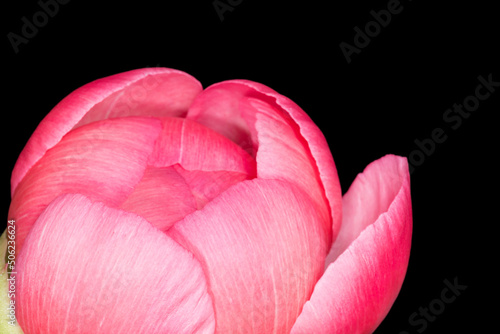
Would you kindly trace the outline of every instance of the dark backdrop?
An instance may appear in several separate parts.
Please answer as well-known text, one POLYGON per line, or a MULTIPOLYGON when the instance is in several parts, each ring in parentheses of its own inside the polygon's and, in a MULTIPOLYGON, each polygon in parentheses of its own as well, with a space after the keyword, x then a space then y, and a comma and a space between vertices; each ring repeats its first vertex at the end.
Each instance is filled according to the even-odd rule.
MULTIPOLYGON (((2 11, 4 70, 2 129, 3 155, 1 183, 3 221, 7 220, 10 173, 21 150, 41 119, 69 92, 95 79, 135 68, 159 66, 180 69, 196 77, 205 87, 221 80, 244 78, 263 83, 294 100, 312 117, 325 134, 337 165, 344 193, 357 174, 370 162, 388 153, 408 156, 414 168, 411 175, 414 216, 413 246, 407 275, 400 294, 391 311, 376 333, 449 333, 463 331, 464 326, 471 326, 480 332, 496 322, 490 302, 496 300, 497 292, 492 268, 498 251, 494 248, 498 217, 491 214, 497 205, 497 135, 500 87, 490 87, 492 92, 476 105, 474 96, 481 77, 500 83, 498 11, 476 2, 444 2, 402 0, 398 5, 394 0, 317 2, 246 0, 170 1, 165 5, 143 0, 134 2, 60 1, 58 8, 49 5, 41 15, 43 1, 4 2, 2 11), (455 300, 439 310, 445 280, 467 286, 455 300), (465 100, 471 110, 460 114, 446 111, 465 100), (430 305, 439 314, 426 318, 417 313, 430 305), (385 27, 371 23, 377 15, 385 27), (359 35, 367 27, 372 37, 359 35), (391 20, 381 11, 392 9, 391 20), (413 324, 409 319, 415 311, 417 315, 413 324), (426 142, 427 152, 417 145, 426 142), (30 31, 28 24, 37 24, 30 31)), ((483 89, 478 92, 484 95, 489 91, 483 89)))

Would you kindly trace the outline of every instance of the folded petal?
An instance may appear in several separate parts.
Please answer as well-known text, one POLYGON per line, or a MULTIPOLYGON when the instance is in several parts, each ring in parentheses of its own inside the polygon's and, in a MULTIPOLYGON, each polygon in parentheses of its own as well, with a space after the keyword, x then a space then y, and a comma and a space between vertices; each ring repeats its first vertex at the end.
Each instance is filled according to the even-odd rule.
POLYGON ((281 111, 260 100, 249 98, 246 102, 256 110, 256 120, 255 125, 259 146, 257 154, 257 177, 265 179, 281 179, 295 184, 310 196, 318 213, 324 217, 324 232, 330 244, 332 229, 332 224, 329 205, 325 196, 325 191, 320 178, 316 164, 309 150, 308 145, 300 134, 300 130, 295 123, 290 121, 281 111))
POLYGON ((214 333, 215 326, 212 302, 207 291, 206 281, 200 264, 193 256, 164 234, 136 215, 107 207, 101 203, 93 203, 83 196, 67 194, 60 197, 50 204, 37 221, 29 235, 17 261, 16 312, 19 322, 25 333, 69 334, 102 333, 214 333))
POLYGON ((372 163, 355 180, 343 200, 344 216, 339 236, 327 261, 332 261, 316 285, 310 300, 306 303, 291 332, 293 334, 308 333, 372 333, 388 313, 400 290, 406 271, 410 252, 412 228, 412 218, 409 171, 407 162, 405 158, 389 155, 372 163))
POLYGON ((245 119, 240 108, 240 100, 249 94, 249 88, 243 85, 237 84, 225 84, 223 82, 211 86, 207 88, 196 97, 188 111, 186 118, 193 120, 223 135, 240 146, 250 154, 255 157, 258 145, 255 137, 252 133, 252 123, 245 119))
POLYGON ((304 111, 292 101, 284 96, 261 84, 244 80, 230 80, 210 86, 196 97, 186 117, 206 126, 222 134, 236 143, 256 158, 259 177, 292 180, 310 193, 315 202, 322 202, 317 209, 321 211, 326 210, 331 218, 324 230, 334 240, 340 227, 341 219, 341 191, 336 168, 327 143, 322 133, 304 111))
POLYGON ((102 119, 121 116, 136 115, 176 116, 184 114, 194 98, 202 89, 198 81, 186 73, 172 69, 160 68, 145 68, 121 73, 97 80, 81 87, 73 92, 61 101, 41 122, 22 151, 14 168, 11 181, 12 195, 26 173, 45 153, 49 149, 59 142, 63 136, 76 126, 80 126, 89 122, 102 119), (88 112, 89 116, 85 117, 88 112))
POLYGON ((308 299, 316 282, 323 270, 327 244, 322 228, 321 216, 317 213, 308 195, 297 187, 284 181, 254 179, 239 183, 225 191, 205 206, 171 227, 166 233, 195 255, 203 266, 214 303, 218 333, 288 333, 300 311, 304 302, 308 299))
POLYGON ((146 168, 148 159, 153 150, 155 142, 161 130, 161 123, 157 119, 149 118, 130 117, 113 119, 96 122, 74 130, 67 134, 55 147, 51 149, 31 168, 15 191, 9 211, 9 216, 16 220, 18 228, 16 232, 17 250, 21 249, 25 238, 36 219, 49 203, 58 196, 65 193, 78 193, 83 194, 94 200, 102 201, 111 206, 119 206, 133 190, 134 186, 142 179, 146 168))

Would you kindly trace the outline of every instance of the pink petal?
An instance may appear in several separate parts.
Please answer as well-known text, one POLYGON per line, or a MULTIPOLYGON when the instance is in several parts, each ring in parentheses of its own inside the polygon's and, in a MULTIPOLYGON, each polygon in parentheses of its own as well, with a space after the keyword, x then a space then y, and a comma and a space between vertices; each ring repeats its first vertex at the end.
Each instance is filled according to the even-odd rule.
POLYGON ((217 333, 288 333, 300 311, 304 302, 308 299, 317 280, 322 273, 327 246, 326 239, 321 229, 323 224, 308 195, 295 186, 284 181, 253 179, 233 186, 209 203, 201 210, 195 212, 173 226, 167 233, 171 237, 193 253, 201 262, 208 280, 215 307, 217 333))
POLYGON ((197 96, 188 112, 187 118, 192 119, 222 134, 236 143, 253 155, 257 157, 260 177, 264 175, 274 177, 279 174, 280 178, 288 180, 293 179, 303 187, 314 190, 313 197, 315 201, 325 201, 332 220, 325 229, 329 235, 333 232, 332 238, 335 239, 341 224, 341 191, 336 168, 327 143, 322 133, 303 110, 292 101, 284 96, 261 84, 244 80, 231 80, 212 85, 197 96), (315 171, 312 175, 309 167, 305 170, 301 169, 310 163, 315 171), (258 157, 260 151, 262 156, 258 157), (277 129, 273 134, 273 129, 277 129))
POLYGON ((179 165, 174 165, 175 170, 183 177, 196 201, 196 205, 197 209, 202 209, 205 205, 230 187, 240 182, 250 178, 253 176, 242 173, 227 171, 213 171, 209 172, 205 171, 190 170, 186 170, 179 165))
POLYGON ((412 227, 412 218, 409 171, 407 162, 405 158, 389 155, 372 163, 356 179, 343 199, 344 217, 339 237, 333 248, 331 259, 338 256, 328 267, 316 286, 310 300, 305 304, 302 312, 292 330, 291 334, 308 333, 372 333, 388 313, 400 290, 407 268, 410 251, 412 227))
POLYGON ((111 206, 119 206, 127 197, 143 176, 149 156, 153 149, 155 141, 161 130, 161 124, 157 119, 147 118, 129 117, 97 122, 74 130, 67 134, 55 147, 51 149, 31 168, 17 188, 14 194, 8 216, 16 220, 18 228, 16 232, 16 249, 21 249, 26 236, 36 219, 49 203, 60 194, 69 193, 78 193, 86 195, 92 199, 104 202, 111 206))
POLYGON ((125 115, 143 115, 174 116, 184 114, 194 98, 201 90, 201 86, 194 78, 183 72, 171 69, 161 68, 145 68, 122 73, 97 80, 77 89, 60 102, 44 119, 37 128, 21 153, 13 171, 11 183, 12 195, 26 173, 45 153, 49 149, 59 142, 61 138, 79 123, 81 125, 90 121, 125 115), (83 122, 82 119, 89 112, 90 114, 83 122))
POLYGON ((325 192, 314 161, 309 151, 308 145, 301 136, 297 125, 285 117, 281 111, 262 101, 254 99, 248 99, 248 103, 257 110, 255 127, 258 134, 259 147, 257 154, 257 177, 265 179, 281 179, 295 184, 310 196, 319 214, 323 216, 324 226, 324 232, 327 237, 330 244, 332 229, 332 224, 328 202, 325 196, 325 192))
POLYGON ((121 206, 122 210, 135 213, 146 219, 154 226, 163 231, 168 230, 172 225, 197 209, 197 204, 189 186, 181 175, 180 175, 173 166, 161 168, 148 167, 142 179, 136 186, 131 194, 121 206))
POLYGON ((162 167, 171 166, 177 164, 181 165, 184 169, 206 171, 217 171, 221 170, 247 174, 253 177, 255 174, 255 160, 246 152, 238 146, 223 136, 204 126, 190 120, 178 118, 162 118, 163 126, 163 130, 153 152, 148 164, 157 167, 162 167))
POLYGON ((213 309, 202 268, 193 256, 168 237, 137 216, 107 207, 101 203, 93 203, 82 195, 64 195, 55 200, 40 217, 26 240, 26 244, 18 258, 16 268, 18 274, 16 284, 16 316, 25 333, 55 334, 60 333, 98 334, 121 333, 214 333, 215 326, 213 309))
POLYGON ((192 103, 196 95, 202 91, 201 85, 197 80, 183 72, 172 70, 167 71, 169 72, 160 73, 153 75, 149 75, 128 85, 121 90, 113 93, 90 109, 75 127, 76 127, 96 121, 109 118, 133 116, 172 117, 184 117, 187 113, 189 107, 192 103))
POLYGON ((248 95, 253 94, 253 90, 237 82, 227 81, 210 86, 197 96, 190 107, 186 118, 193 120, 223 135, 239 145, 254 157, 258 147, 254 129, 252 127, 253 123, 251 114, 245 115, 240 105, 240 101, 248 95))
POLYGON ((225 171, 215 171, 211 172, 192 170, 186 170, 177 164, 172 166, 163 168, 149 167, 145 171, 144 176, 120 208, 126 211, 134 213, 144 218, 157 228, 165 232, 175 223, 196 210, 203 208, 206 204, 228 188, 248 178, 247 174, 225 171))

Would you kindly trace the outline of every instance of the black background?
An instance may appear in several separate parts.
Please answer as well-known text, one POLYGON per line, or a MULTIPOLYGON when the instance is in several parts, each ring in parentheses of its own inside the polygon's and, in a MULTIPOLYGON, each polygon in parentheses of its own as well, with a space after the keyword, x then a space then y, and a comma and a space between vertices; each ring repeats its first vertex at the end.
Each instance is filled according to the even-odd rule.
POLYGON ((6 221, 10 197, 10 173, 21 150, 41 119, 63 98, 73 90, 95 79, 136 68, 160 66, 180 69, 194 76, 206 87, 218 81, 239 78, 261 82, 294 100, 309 114, 325 134, 335 159, 344 193, 357 174, 370 162, 388 153, 410 156, 417 148, 415 140, 429 139, 434 128, 442 128, 448 137, 411 174, 414 227, 412 251, 407 275, 399 297, 376 333, 416 333, 420 326, 411 326, 408 317, 440 296, 446 278, 451 281, 455 278, 468 288, 426 327, 425 333, 462 332, 466 325, 479 333, 497 322, 490 301, 496 300, 497 288, 492 263, 497 262, 495 245, 498 217, 492 214, 497 204, 497 135, 500 87, 454 131, 443 119, 445 111, 474 93, 480 74, 486 78, 491 72, 494 81, 500 82, 499 23, 497 11, 477 2, 463 2, 401 1, 403 8, 360 53, 352 55, 352 62, 348 64, 339 46, 341 42, 353 44, 355 26, 362 28, 372 19, 370 12, 387 8, 388 1, 335 1, 333 5, 319 2, 244 0, 225 13, 222 22, 211 1, 173 1, 161 6, 149 1, 120 2, 74 1, 59 6, 58 13, 38 29, 38 33, 15 52, 7 37, 9 31, 21 35, 22 16, 30 20, 41 8, 36 0, 3 3, 2 7, 4 70, 2 129, 3 156, 1 180, 1 208, 6 221))

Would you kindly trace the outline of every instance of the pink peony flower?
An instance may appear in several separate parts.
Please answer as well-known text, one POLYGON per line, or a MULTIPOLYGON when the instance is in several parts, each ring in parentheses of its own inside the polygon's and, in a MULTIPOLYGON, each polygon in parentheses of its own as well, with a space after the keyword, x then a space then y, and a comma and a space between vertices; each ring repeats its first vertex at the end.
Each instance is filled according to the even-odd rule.
POLYGON ((302 109, 289 99, 259 83, 243 80, 224 81, 204 89, 192 76, 173 69, 151 68, 131 71, 100 79, 77 89, 57 105, 40 124, 22 152, 12 174, 12 201, 8 217, 16 220, 16 318, 25 333, 260 333, 371 333, 383 320, 398 295, 406 272, 410 251, 412 223, 409 171, 406 159, 390 154, 370 164, 342 198, 336 167, 324 136, 302 109))

